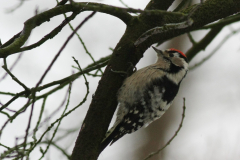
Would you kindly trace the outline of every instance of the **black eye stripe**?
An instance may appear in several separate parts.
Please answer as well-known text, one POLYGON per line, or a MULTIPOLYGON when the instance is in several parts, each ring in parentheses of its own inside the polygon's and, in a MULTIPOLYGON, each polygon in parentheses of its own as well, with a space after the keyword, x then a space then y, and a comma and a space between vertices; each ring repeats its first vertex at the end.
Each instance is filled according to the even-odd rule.
POLYGON ((166 52, 168 53, 170 57, 174 57, 174 53, 176 53, 176 51, 170 51, 172 50, 166 52))
POLYGON ((173 53, 169 53, 170 58, 171 57, 174 57, 174 54, 173 53))

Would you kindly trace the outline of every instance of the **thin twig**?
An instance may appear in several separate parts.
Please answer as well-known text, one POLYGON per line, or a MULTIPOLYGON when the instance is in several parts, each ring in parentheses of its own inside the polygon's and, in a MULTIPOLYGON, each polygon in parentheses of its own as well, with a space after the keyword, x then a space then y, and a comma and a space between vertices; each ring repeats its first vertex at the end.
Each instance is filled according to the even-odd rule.
POLYGON ((116 7, 103 4, 94 3, 86 2, 78 2, 80 3, 75 3, 71 4, 61 5, 44 12, 41 13, 30 18, 26 21, 25 21, 23 30, 21 32, 16 39, 6 47, 2 47, 0 50, 0 58, 4 58, 12 54, 22 51, 21 48, 27 40, 31 34, 32 30, 36 27, 47 21, 48 21, 53 17, 59 15, 63 13, 72 12, 77 12, 77 15, 79 12, 86 11, 91 11, 93 10, 97 12, 100 12, 109 14, 119 18, 120 19, 125 23, 128 24, 132 19, 133 17, 128 13, 144 13, 154 15, 158 15, 159 17, 163 16, 167 16, 169 15, 181 17, 186 17, 186 14, 181 13, 177 12, 172 12, 157 10, 146 10, 146 11, 138 9, 116 7))
MULTIPOLYGON (((61 123, 62 119, 58 122, 58 123, 57 127, 55 129, 51 138, 48 143, 46 148, 42 153, 42 155, 39 160, 40 160, 44 157, 50 146, 53 141, 53 139, 55 136, 61 123)), ((61 116, 63 116, 65 113, 69 105, 71 92, 72 87, 72 83, 70 83, 69 86, 68 90, 68 94, 67 103, 63 112, 61 116)))
POLYGON ((54 58, 49 66, 46 70, 41 78, 37 84, 38 85, 34 88, 36 88, 41 84, 43 79, 44 79, 46 75, 49 71, 55 62, 56 60, 64 49, 68 43, 77 31, 78 29, 82 27, 82 25, 86 23, 96 12, 95 11, 93 12, 82 21, 71 34, 67 39, 59 51, 54 58))
MULTIPOLYGON (((85 103, 89 94, 89 83, 86 78, 84 75, 85 83, 87 90, 85 96, 81 102, 76 106, 72 109, 70 110, 59 118, 49 126, 46 130, 40 137, 38 141, 32 145, 30 149, 28 151, 30 154, 32 151, 37 145, 38 144, 41 142, 46 133, 48 133, 49 129, 50 131, 51 129, 56 123, 60 121, 65 117, 71 113, 75 110, 80 106, 85 103)), ((82 71, 82 70, 79 64, 78 63, 77 59, 75 62, 78 64, 80 70, 82 71)))
MULTIPOLYGON (((67 100, 69 92, 69 89, 68 89, 61 103, 57 109, 56 109, 49 115, 40 123, 41 119, 39 119, 39 122, 37 126, 36 124, 35 130, 37 131, 38 130, 47 122, 57 113, 58 113, 58 112, 64 105, 67 100)), ((32 133, 29 133, 29 135, 30 137, 32 133)), ((47 95, 46 96, 47 98, 47 95)), ((42 110, 41 111, 42 113, 42 110)))
MULTIPOLYGON (((4 65, 2 67, 12 78, 12 79, 24 88, 28 95, 30 93, 30 89, 17 78, 14 76, 8 68, 7 65, 6 58, 4 58, 4 65)), ((28 96, 27 94, 26 96, 28 96)))
POLYGON ((7 108, 5 109, 8 110, 8 111, 16 113, 17 111, 7 108))
MULTIPOLYGON (((36 97, 35 101, 45 97, 57 91, 65 86, 70 82, 73 81, 83 74, 88 73, 99 68, 99 67, 103 67, 106 66, 111 56, 111 55, 104 57, 97 61, 97 64, 91 63, 93 64, 88 65, 86 68, 81 71, 70 76, 64 78, 44 85, 37 88, 32 88, 32 90, 39 91, 41 91, 52 86, 58 85, 60 86, 58 86, 44 94, 36 97)), ((2 132, 8 123, 13 121, 19 114, 23 113, 32 102, 33 101, 28 101, 24 106, 9 119, 3 124, 0 130, 0 138, 2 133, 2 132)), ((25 96, 25 91, 22 91, 22 92, 15 94, 10 93, 6 93, 7 95, 15 96, 4 105, 0 108, 0 112, 1 111, 7 107, 18 98, 23 96, 24 94, 25 96)), ((1 94, 5 94, 5 93, 1 93, 1 94)))
MULTIPOLYGON (((51 82, 42 86, 40 86, 37 88, 32 88, 32 90, 39 91, 41 91, 52 86, 59 85, 63 85, 61 88, 66 85, 71 81, 73 81, 83 74, 88 73, 99 68, 105 67, 107 64, 111 56, 112 55, 110 55, 103 58, 102 58, 96 62, 96 64, 93 63, 89 65, 84 69, 82 73, 81 71, 72 75, 56 81, 51 82)), ((0 94, 15 96, 11 99, 5 104, 0 108, 0 112, 1 111, 11 104, 15 100, 20 97, 24 97, 24 96, 26 93, 26 91, 22 91, 22 92, 14 94, 15 93, 4 92, 0 92, 0 94)), ((58 87, 44 94, 39 96, 39 98, 43 98, 47 95, 56 91, 57 88, 60 88, 58 87)))
POLYGON ((203 38, 194 45, 186 52, 186 55, 188 58, 189 63, 197 54, 199 52, 202 50, 206 50, 205 49, 213 40, 221 31, 224 26, 220 26, 218 27, 213 28, 203 37, 205 38, 203 38))
POLYGON ((57 35, 63 28, 67 24, 77 16, 77 13, 72 13, 72 15, 68 17, 65 18, 61 24, 54 29, 49 33, 42 38, 42 39, 35 43, 28 46, 23 47, 19 49, 19 52, 22 51, 30 50, 37 47, 41 45, 48 40, 51 39, 57 35))
POLYGON ((128 5, 121 0, 119 0, 126 8, 130 8, 128 5))
POLYGON ((188 32, 187 35, 190 41, 193 45, 197 44, 190 32, 188 32))
MULTIPOLYGON (((13 102, 18 98, 24 96, 26 93, 26 91, 22 91, 22 92, 14 94, 10 93, 6 93, 2 92, 0 93, 3 94, 8 95, 15 96, 13 97, 5 104, 0 108, 0 112, 1 111, 7 107, 9 106, 7 105, 9 105, 13 102)), ((0 132, 0 137, 1 135, 1 130, 0 132)))
MULTIPOLYGON (((15 66, 19 61, 23 54, 23 52, 21 52, 16 59, 12 65, 9 69, 10 73, 12 71, 15 66)), ((0 82, 5 78, 7 78, 5 77, 9 74, 7 73, 6 72, 0 80, 0 82)))
POLYGON ((7 112, 1 111, 0 112, 0 113, 5 115, 9 118, 11 118, 11 117, 7 112))
POLYGON ((189 67, 189 70, 191 70, 195 69, 200 66, 205 62, 211 58, 223 45, 229 38, 239 32, 240 32, 240 28, 238 29, 233 31, 222 39, 222 40, 209 55, 204 58, 199 62, 195 64, 194 65, 189 67))
POLYGON ((39 124, 40 124, 42 118, 43 112, 44 111, 47 98, 46 96, 43 100, 43 102, 41 108, 41 109, 38 120, 34 129, 33 130, 33 134, 32 139, 33 137, 34 141, 37 141, 36 136, 36 132, 37 132, 39 128, 39 124))
MULTIPOLYGON (((83 20, 70 35, 60 49, 48 67, 45 71, 44 73, 36 85, 35 88, 39 88, 38 87, 42 82, 45 77, 52 67, 55 62, 62 52, 68 43, 74 35, 77 30, 83 26, 83 24, 84 24, 97 12, 93 12, 83 20)), ((31 110, 28 123, 24 140, 24 144, 28 143, 27 142, 28 132, 29 132, 32 116, 34 106, 35 98, 35 94, 33 94, 33 100, 32 100, 33 102, 31 108, 31 110)), ((24 145, 23 151, 25 151, 26 145, 24 145)), ((21 160, 23 160, 24 157, 23 156, 21 160)))
MULTIPOLYGON (((80 36, 76 31, 75 33, 82 45, 85 51, 92 60, 95 64, 96 62, 94 58, 90 52, 88 50, 84 42, 80 36)), ((69 20, 68 24, 71 30, 74 31, 74 29, 69 20)), ((65 13, 63 13, 63 15, 65 18, 66 20, 67 18, 67 17, 65 13)), ((103 75, 103 72, 100 67, 100 71, 103 75)), ((59 3, 58 0, 56 0, 57 2, 58 3, 59 3)))
POLYGON ((65 149, 62 148, 54 142, 44 141, 40 143, 46 144, 44 143, 48 144, 51 143, 51 145, 55 147, 59 150, 60 150, 62 154, 66 156, 68 160, 69 159, 70 160, 71 156, 71 155, 68 154, 65 149))
MULTIPOLYGON (((25 131, 25 136, 23 144, 23 153, 25 150, 27 145, 27 141, 28 133, 31 125, 32 115, 33 117, 34 103, 35 105, 34 100, 31 107, 30 115, 29 116, 28 123, 27 127, 25 131)), ((23 159, 25 155, 26 154, 23 154, 21 160, 23 160, 23 159)), ((31 99, 28 99, 28 103, 30 100, 31 99)), ((35 93, 33 94, 34 96, 35 98, 35 93)))
MULTIPOLYGON (((81 72, 83 71, 81 68, 79 63, 77 62, 79 61, 74 58, 76 57, 72 57, 78 66, 81 72)), ((85 74, 83 74, 84 80, 85 78, 85 83, 88 84, 87 78, 86 78, 85 74)))
POLYGON ((20 8, 20 7, 25 3, 23 2, 27 0, 20 0, 20 2, 15 6, 10 9, 7 9, 6 13, 7 11, 7 13, 11 13, 20 8))

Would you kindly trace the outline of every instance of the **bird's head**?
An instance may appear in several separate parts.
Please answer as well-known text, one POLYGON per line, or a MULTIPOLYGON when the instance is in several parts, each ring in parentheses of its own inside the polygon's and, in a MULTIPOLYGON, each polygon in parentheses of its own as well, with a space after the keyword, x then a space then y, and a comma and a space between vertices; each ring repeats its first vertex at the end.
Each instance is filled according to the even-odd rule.
POLYGON ((169 70, 183 69, 188 70, 188 61, 186 55, 182 52, 178 50, 173 48, 164 50, 165 51, 159 50, 157 48, 153 47, 153 48, 157 53, 158 57, 158 61, 160 61, 167 64, 163 66, 169 67, 164 69, 169 70))

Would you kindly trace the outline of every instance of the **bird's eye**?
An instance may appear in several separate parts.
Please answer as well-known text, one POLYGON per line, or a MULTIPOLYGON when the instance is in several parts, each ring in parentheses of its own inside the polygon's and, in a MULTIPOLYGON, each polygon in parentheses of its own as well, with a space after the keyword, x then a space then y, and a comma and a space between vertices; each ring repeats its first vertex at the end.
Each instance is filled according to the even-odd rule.
POLYGON ((174 57, 174 54, 173 53, 169 53, 169 57, 174 57))

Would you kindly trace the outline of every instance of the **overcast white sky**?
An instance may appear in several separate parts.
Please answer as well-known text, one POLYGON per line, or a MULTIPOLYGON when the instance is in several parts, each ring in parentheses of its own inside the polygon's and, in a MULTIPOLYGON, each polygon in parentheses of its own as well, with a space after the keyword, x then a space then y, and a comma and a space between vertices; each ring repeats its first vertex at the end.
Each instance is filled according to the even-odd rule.
MULTIPOLYGON (((150 143, 158 142, 158 132, 164 132, 164 134, 159 134, 164 137, 163 144, 154 144, 160 147, 170 139, 177 129, 181 119, 182 109, 182 98, 186 97, 186 112, 183 126, 180 132, 170 145, 164 151, 162 155, 162 159, 167 160, 203 160, 225 160, 227 159, 236 160, 240 158, 240 128, 239 124, 240 120, 240 73, 239 34, 236 34, 223 45, 210 60, 206 61, 203 65, 189 73, 183 82, 178 95, 175 100, 174 104, 162 118, 152 124, 147 128, 126 136, 121 139, 112 146, 107 148, 99 157, 100 160, 118 160, 127 159, 136 160, 143 159, 148 154, 142 153, 146 144, 150 143), (156 131, 155 137, 149 137, 149 130, 153 131, 157 128, 161 128, 162 131, 156 131), (171 121, 171 125, 165 126, 166 121, 171 121)), ((114 48, 123 34, 125 29, 125 24, 116 18, 105 14, 97 13, 87 24, 83 26, 79 32, 89 50, 96 60, 97 60, 112 53, 109 47, 114 48)), ((21 60, 13 71, 16 76, 30 88, 36 85, 37 82, 59 49, 71 32, 67 25, 59 35, 50 40, 40 47, 24 53, 21 60)), ((13 13, 6 13, 7 10, 15 6, 20 1, 14 0, 1 0, 0 5, 0 38, 3 43, 22 30, 23 24, 28 18, 32 17, 37 5, 40 12, 56 6, 56 0, 32 0, 26 1, 24 5, 13 13)), ((71 57, 73 56, 78 60, 83 68, 92 62, 75 36, 70 42, 60 57, 43 82, 43 84, 66 77, 72 73, 74 62, 71 57)), ((95 92, 99 78, 89 78, 91 92, 88 98, 88 102, 62 121, 61 128, 69 128, 80 127, 81 124, 91 99, 91 95, 95 92)), ((1 143, 11 146, 15 144, 15 137, 24 135, 29 113, 29 109, 25 115, 20 116, 10 125, 6 129, 1 139, 1 143)), ((58 16, 45 23, 33 31, 28 44, 36 42, 63 21, 63 16, 58 16)), ((228 33, 240 27, 238 22, 229 28, 225 28, 221 33, 211 44, 205 51, 200 53, 190 64, 190 66, 199 61, 210 53, 228 33)), ((78 104, 84 96, 86 91, 84 84, 84 80, 80 78, 73 85, 70 107, 71 108, 78 104)), ((60 105, 66 91, 62 91, 55 94, 47 100, 47 111, 44 116, 49 114, 60 105)), ((0 83, 0 91, 17 92, 23 91, 10 77, 0 83)), ((140 68, 154 62, 156 57, 152 49, 149 49, 144 56, 136 68, 140 68)), ((130 7, 143 9, 150 0, 132 0, 129 2, 125 1, 130 7)), ((68 146, 73 142, 67 153, 71 153, 72 149, 77 133, 72 135, 72 139, 69 138, 61 143, 62 146, 68 146)), ((54 149, 50 149, 50 154, 45 158, 54 159, 62 159, 62 154, 54 149)), ((118 0, 100 0, 92 2, 104 3, 124 7, 118 0)), ((75 26, 79 24, 90 12, 79 14, 79 16, 71 23, 75 26)), ((10 106, 11 109, 16 109, 26 102, 25 100, 19 100, 10 106)), ((190 48, 190 42, 186 42, 180 49, 185 52, 190 48)), ((197 41, 205 34, 205 31, 194 33, 197 41)), ((32 155, 32 159, 39 159, 40 153, 37 149, 32 155)), ((10 66, 17 56, 17 54, 6 59, 10 66)), ((4 104, 10 97, 0 95, 0 101, 4 104)), ((0 127, 6 119, 5 115, 0 114, 0 127)), ((37 103, 34 114, 38 115, 41 103, 37 103)), ((6 72, 0 67, 0 74, 2 75, 6 72)), ((161 49, 165 49, 166 44, 159 47, 161 49)), ((0 153, 4 149, 0 147, 0 153)), ((159 159, 159 157, 150 159, 159 159)), ((36 115, 33 120, 37 119, 36 115)), ((149 152, 155 151, 150 149, 149 152)), ((175 47, 173 43, 171 47, 175 47)))

